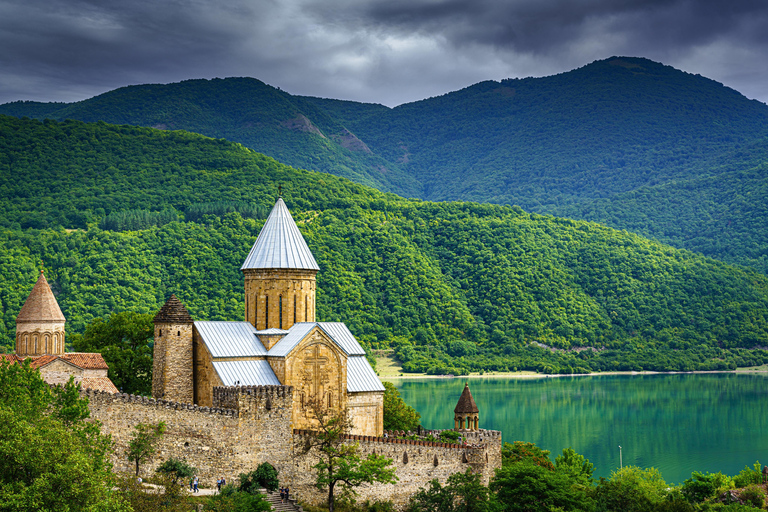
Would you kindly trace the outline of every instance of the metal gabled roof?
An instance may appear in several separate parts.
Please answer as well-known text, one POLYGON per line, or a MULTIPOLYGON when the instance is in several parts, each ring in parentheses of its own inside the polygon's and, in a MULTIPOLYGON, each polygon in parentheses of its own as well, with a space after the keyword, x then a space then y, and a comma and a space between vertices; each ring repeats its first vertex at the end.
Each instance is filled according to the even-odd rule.
POLYGON ((266 360, 252 360, 250 361, 214 361, 212 364, 216 372, 220 378, 224 386, 231 386, 238 385, 247 386, 270 385, 281 385, 274 372, 266 360))
POLYGON ((278 199, 260 232, 258 237, 240 270, 251 269, 295 269, 319 271, 319 267, 284 202, 282 198, 278 199))
POLYGON ((305 338, 314 327, 318 327, 349 356, 365 355, 365 352, 349 330, 346 325, 340 322, 301 322, 293 325, 289 330, 288 334, 272 347, 268 354, 270 356, 285 357, 305 338))
POLYGON ((262 330, 256 332, 257 335, 284 335, 288 334, 288 332, 290 331, 281 329, 275 328, 271 328, 262 330))
POLYGON ((265 356, 267 351, 256 335, 256 329, 248 322, 202 321, 197 321, 193 323, 199 333, 202 340, 213 358, 232 357, 265 356))
POLYGON ((348 357, 347 364, 347 388, 348 392, 384 391, 385 389, 372 367, 364 356, 348 357))
POLYGON ((294 324, 289 330, 288 334, 279 341, 269 350, 268 356, 284 357, 288 355, 318 323, 312 322, 303 322, 294 324))

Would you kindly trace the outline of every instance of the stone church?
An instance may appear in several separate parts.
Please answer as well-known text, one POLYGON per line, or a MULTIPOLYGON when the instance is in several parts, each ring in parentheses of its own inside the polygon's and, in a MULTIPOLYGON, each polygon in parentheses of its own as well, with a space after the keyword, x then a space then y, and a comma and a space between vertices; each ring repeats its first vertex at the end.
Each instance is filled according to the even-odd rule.
POLYGON ((31 367, 38 369, 44 381, 50 384, 65 384, 71 376, 82 388, 113 393, 119 392, 108 376, 108 367, 100 353, 65 353, 65 328, 66 320, 42 270, 37 281, 17 316, 16 327, 15 354, 0 354, 0 358, 10 363, 20 364, 28 359, 31 367))
POLYGON ((243 322, 205 321, 193 320, 180 300, 173 294, 154 318, 154 355, 152 393, 154 398, 211 407, 215 386, 292 386, 294 399, 291 420, 293 429, 311 428, 307 407, 310 401, 318 401, 330 409, 347 407, 354 425, 352 435, 380 436, 383 431, 383 386, 367 360, 363 349, 344 323, 315 321, 316 277, 319 267, 281 197, 277 201, 241 268, 244 277, 245 313, 243 322))

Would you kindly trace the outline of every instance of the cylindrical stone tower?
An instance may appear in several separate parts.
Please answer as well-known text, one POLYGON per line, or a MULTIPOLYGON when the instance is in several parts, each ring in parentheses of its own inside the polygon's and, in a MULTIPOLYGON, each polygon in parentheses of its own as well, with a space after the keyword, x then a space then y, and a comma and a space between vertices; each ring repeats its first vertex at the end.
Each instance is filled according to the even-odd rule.
POLYGON ((152 396, 157 399, 164 399, 184 403, 193 403, 194 397, 193 366, 193 321, 185 307, 174 294, 167 301, 154 318, 154 338, 152 396))
POLYGON ((39 277, 25 303, 21 309, 16 320, 16 355, 21 356, 59 355, 64 353, 65 339, 65 318, 41 269, 39 277))
POLYGON ((315 301, 316 277, 319 267, 281 197, 279 197, 241 269, 244 275, 245 287, 245 320, 252 324, 259 331, 272 328, 287 330, 297 322, 315 322, 315 301))

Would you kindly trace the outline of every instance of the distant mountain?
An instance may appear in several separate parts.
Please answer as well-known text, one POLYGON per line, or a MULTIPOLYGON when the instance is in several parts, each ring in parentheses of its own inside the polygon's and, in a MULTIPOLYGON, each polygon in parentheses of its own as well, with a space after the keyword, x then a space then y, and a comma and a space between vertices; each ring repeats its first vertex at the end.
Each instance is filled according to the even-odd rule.
POLYGON ((68 332, 81 332, 92 319, 120 311, 155 312, 172 292, 184 301, 195 319, 240 320, 244 311, 240 266, 260 230, 266 210, 274 204, 278 183, 282 183, 285 200, 318 262, 317 313, 323 321, 344 321, 367 348, 393 348, 406 370, 458 375, 468 371, 530 369, 549 373, 606 370, 715 370, 768 363, 768 276, 593 223, 527 213, 520 208, 465 202, 426 202, 398 197, 329 174, 293 169, 235 143, 187 132, 94 123, 22 120, 0 115, 0 304, 0 348, 13 345, 15 319, 42 266, 68 320, 68 332))
POLYGON ((527 210, 601 222, 731 262, 746 264, 768 273, 767 195, 755 193, 768 185, 768 107, 714 81, 641 58, 613 57, 556 76, 483 82, 449 94, 393 108, 338 100, 292 96, 253 79, 195 80, 178 84, 127 87, 75 104, 12 103, 0 106, 0 113, 18 116, 64 118, 188 130, 236 141, 294 166, 330 172, 386 191, 431 200, 466 200, 519 205, 527 210))

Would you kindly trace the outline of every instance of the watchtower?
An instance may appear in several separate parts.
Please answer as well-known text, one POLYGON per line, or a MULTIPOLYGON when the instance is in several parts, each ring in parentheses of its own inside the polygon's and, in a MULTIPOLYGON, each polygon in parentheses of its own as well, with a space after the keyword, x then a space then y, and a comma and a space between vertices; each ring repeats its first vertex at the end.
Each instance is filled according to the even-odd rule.
POLYGON ((184 403, 193 403, 194 397, 193 360, 193 321, 186 308, 173 293, 154 318, 154 335, 152 397, 184 403))
POLYGON ((468 430, 475 431, 479 430, 479 409, 472 396, 468 383, 465 383, 465 387, 454 410, 455 416, 455 430, 468 430))

